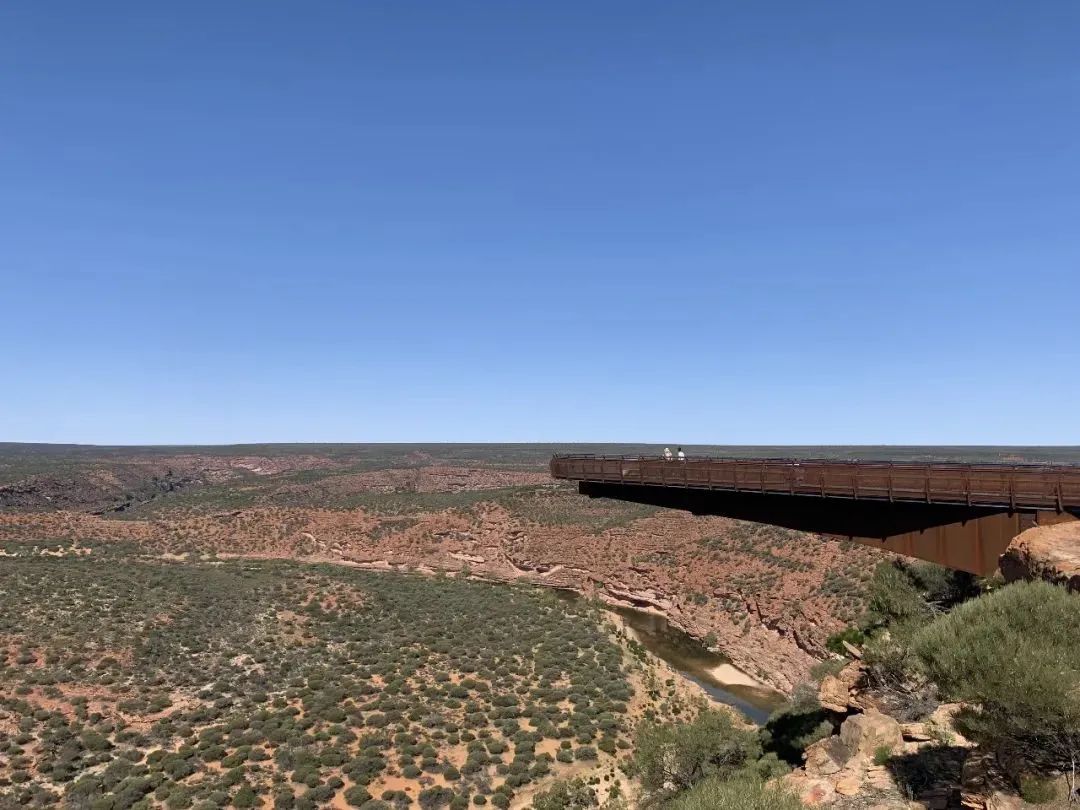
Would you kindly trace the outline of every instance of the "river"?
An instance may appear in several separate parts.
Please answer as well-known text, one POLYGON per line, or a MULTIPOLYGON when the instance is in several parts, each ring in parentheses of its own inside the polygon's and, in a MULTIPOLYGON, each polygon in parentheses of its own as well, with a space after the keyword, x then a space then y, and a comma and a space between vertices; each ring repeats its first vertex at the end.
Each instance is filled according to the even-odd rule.
MULTIPOLYGON (((609 613, 622 619, 636 640, 652 654, 668 663, 684 677, 700 686, 713 700, 736 708, 756 724, 763 724, 774 710, 786 703, 786 696, 768 687, 726 684, 717 679, 713 673, 716 668, 731 661, 721 654, 712 652, 696 639, 680 629, 671 625, 665 617, 657 613, 627 607, 604 605, 604 609, 609 613)), ((558 590, 559 597, 569 602, 582 598, 577 592, 558 590)))
POLYGON ((712 670, 724 664, 730 664, 730 660, 721 654, 712 652, 690 635, 670 624, 665 617, 658 614, 626 607, 612 607, 606 609, 624 619, 636 638, 649 652, 667 662, 683 676, 697 684, 714 700, 736 708, 756 724, 763 724, 774 710, 786 702, 785 696, 769 688, 744 685, 724 684, 712 674, 712 670))

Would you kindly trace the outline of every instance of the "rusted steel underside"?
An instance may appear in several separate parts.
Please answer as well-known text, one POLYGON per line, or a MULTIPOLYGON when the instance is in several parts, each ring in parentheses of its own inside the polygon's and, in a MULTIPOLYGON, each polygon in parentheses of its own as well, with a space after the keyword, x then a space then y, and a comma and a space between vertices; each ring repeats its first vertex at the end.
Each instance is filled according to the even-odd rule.
POLYGON ((707 515, 719 515, 848 538, 869 546, 984 575, 992 573, 1012 538, 1032 525, 1071 519, 1080 512, 1080 467, 939 464, 929 465, 823 461, 698 459, 668 461, 661 458, 572 456, 555 456, 550 464, 553 477, 578 481, 581 494, 652 504, 707 515))

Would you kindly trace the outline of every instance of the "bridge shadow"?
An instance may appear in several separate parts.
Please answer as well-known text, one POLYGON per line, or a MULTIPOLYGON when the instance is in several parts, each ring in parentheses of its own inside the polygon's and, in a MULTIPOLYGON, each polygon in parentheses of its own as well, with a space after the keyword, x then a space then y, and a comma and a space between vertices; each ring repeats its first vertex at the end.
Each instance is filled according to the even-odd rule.
POLYGON ((941 525, 971 521, 1007 512, 1006 508, 952 504, 943 504, 819 498, 769 493, 738 492, 590 482, 579 482, 579 492, 592 497, 606 497, 689 511, 699 515, 716 515, 782 526, 791 529, 843 536, 882 537, 926 530, 941 525))

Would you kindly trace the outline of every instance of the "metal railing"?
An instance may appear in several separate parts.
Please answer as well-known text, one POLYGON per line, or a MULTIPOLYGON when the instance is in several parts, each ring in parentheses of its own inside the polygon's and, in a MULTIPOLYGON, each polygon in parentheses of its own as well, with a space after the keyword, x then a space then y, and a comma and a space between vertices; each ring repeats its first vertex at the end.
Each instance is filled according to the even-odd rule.
POLYGON ((928 463, 771 458, 751 459, 692 457, 671 460, 658 456, 605 456, 574 454, 553 456, 550 471, 556 479, 730 491, 896 501, 994 506, 1012 509, 1051 509, 1059 512, 1080 510, 1080 466, 1009 464, 928 463))

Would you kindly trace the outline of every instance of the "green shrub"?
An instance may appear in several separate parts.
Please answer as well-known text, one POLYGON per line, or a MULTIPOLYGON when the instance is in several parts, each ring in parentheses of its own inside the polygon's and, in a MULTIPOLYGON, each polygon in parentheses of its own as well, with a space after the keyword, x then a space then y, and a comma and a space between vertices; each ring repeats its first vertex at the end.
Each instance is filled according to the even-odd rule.
POLYGON ((876 568, 871 581, 869 602, 864 624, 868 628, 928 621, 936 612, 949 608, 978 595, 979 589, 975 579, 971 574, 950 569, 930 563, 905 560, 881 562, 876 568))
POLYGON ((871 626, 887 626, 928 620, 932 614, 931 609, 917 586, 909 575, 909 567, 906 562, 880 562, 875 569, 870 588, 870 595, 866 623, 871 626))
POLYGON ((442 786, 435 786, 422 790, 419 794, 418 799, 420 806, 425 810, 430 810, 448 805, 454 797, 453 792, 447 788, 442 786))
POLYGON ((580 810, 597 806, 598 802, 595 791, 580 776, 571 780, 557 780, 546 790, 537 794, 533 801, 533 810, 580 810))
POLYGON ((1023 775, 1020 780, 1020 794, 1024 801, 1034 805, 1047 804, 1057 800, 1059 792, 1053 779, 1027 775, 1023 775))
POLYGON ((880 632, 870 638, 863 650, 863 660, 867 668, 867 679, 875 686, 896 692, 907 693, 912 691, 913 685, 926 680, 922 662, 915 653, 912 644, 914 636, 926 625, 924 621, 912 621, 893 625, 886 631, 880 632))
POLYGON ((363 786, 353 786, 346 790, 344 794, 344 798, 349 805, 355 807, 360 807, 372 799, 371 795, 363 786))
POLYGON ((815 685, 819 685, 824 678, 829 675, 838 675, 850 661, 845 658, 831 658, 826 660, 815 663, 810 670, 810 676, 815 685))
POLYGON ((908 577, 920 592, 924 601, 944 609, 950 608, 964 601, 979 595, 980 590, 976 577, 972 574, 924 561, 904 561, 908 577))
POLYGON ((746 778, 736 778, 725 781, 717 777, 712 777, 701 782, 696 786, 667 805, 670 810, 800 810, 802 805, 797 796, 776 785, 768 785, 758 780, 746 778))
POLYGON ((237 792, 232 799, 233 806, 239 808, 248 808, 253 807, 256 803, 256 795, 250 786, 245 783, 237 792))
POLYGON ((865 644, 866 640, 866 635, 859 629, 854 627, 850 627, 838 633, 831 635, 826 642, 826 648, 832 652, 841 655, 849 655, 843 642, 858 646, 865 644))
POLYGON ((915 650, 945 697, 969 705, 957 718, 963 732, 991 748, 1018 752, 1039 768, 1067 768, 1080 757, 1080 595, 1044 582, 1014 584, 961 605, 920 631, 913 642, 915 650))
POLYGON ((82 735, 82 744, 87 750, 99 752, 111 748, 111 744, 105 736, 93 730, 87 730, 82 735))
POLYGON ((762 752, 756 733, 736 727, 730 715, 725 711, 710 710, 703 712, 691 723, 661 725, 646 721, 639 727, 635 743, 635 768, 646 790, 657 795, 670 790, 683 791, 710 777, 726 778, 759 758, 762 752))

